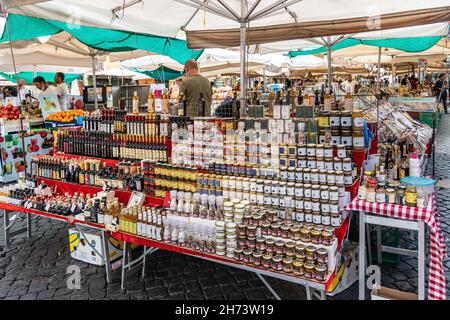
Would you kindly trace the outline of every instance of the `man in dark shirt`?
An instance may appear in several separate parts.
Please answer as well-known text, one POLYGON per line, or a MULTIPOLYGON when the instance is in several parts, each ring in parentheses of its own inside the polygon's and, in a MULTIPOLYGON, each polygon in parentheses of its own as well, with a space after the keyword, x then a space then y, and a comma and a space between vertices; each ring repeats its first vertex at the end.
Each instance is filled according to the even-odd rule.
POLYGON ((446 80, 445 79, 445 74, 441 73, 438 78, 433 88, 433 91, 436 97, 436 99, 437 103, 442 102, 444 108, 445 114, 448 114, 447 106, 447 102, 448 92, 447 94, 448 88, 448 84, 446 80))

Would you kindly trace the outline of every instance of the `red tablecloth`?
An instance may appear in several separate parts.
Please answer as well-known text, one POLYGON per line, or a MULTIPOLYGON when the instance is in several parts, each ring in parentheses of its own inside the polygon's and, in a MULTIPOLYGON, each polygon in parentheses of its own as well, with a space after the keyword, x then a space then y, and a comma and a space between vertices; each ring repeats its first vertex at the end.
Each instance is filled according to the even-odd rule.
POLYGON ((446 245, 443 236, 438 217, 438 213, 435 196, 433 195, 427 208, 419 208, 393 204, 377 203, 373 203, 356 199, 351 202, 345 209, 351 211, 363 211, 369 213, 407 220, 423 221, 429 226, 430 232, 430 252, 429 285, 428 299, 438 300, 446 300, 446 282, 443 267, 443 259, 447 254, 446 245))

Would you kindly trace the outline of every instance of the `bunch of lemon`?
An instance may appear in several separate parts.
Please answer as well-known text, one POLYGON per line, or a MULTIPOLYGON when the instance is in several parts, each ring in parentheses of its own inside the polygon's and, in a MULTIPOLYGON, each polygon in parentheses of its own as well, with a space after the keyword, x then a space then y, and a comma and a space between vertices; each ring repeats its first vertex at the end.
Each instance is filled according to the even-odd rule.
POLYGON ((49 121, 60 123, 70 123, 74 121, 76 115, 77 116, 83 116, 84 114, 83 110, 82 110, 76 109, 78 110, 61 111, 50 115, 47 119, 49 121))

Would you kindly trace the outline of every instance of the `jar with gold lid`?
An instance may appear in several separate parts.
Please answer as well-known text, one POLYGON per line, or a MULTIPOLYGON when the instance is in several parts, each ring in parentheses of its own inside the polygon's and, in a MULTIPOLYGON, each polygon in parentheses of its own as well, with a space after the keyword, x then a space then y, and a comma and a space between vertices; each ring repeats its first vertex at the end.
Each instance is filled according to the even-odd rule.
POLYGON ((295 240, 295 241, 300 240, 301 236, 300 231, 302 229, 298 226, 294 225, 290 227, 289 238, 295 240))
POLYGON ((295 254, 298 259, 305 259, 306 255, 306 245, 301 243, 300 243, 295 246, 295 254))
POLYGON ((294 256, 295 254, 295 242, 293 241, 289 241, 285 243, 285 253, 283 253, 287 256, 294 256))
POLYGON ((314 262, 316 259, 316 248, 313 246, 310 246, 306 247, 306 260, 309 262, 314 262))
POLYGON ((324 170, 330 171, 334 170, 334 164, 333 157, 331 157, 327 158, 329 157, 325 158, 324 164, 325 164, 324 170))
POLYGON ((309 229, 305 227, 300 230, 300 240, 305 243, 307 243, 311 242, 311 230, 309 230, 309 229))
POLYGON ((315 229, 314 228, 311 232, 311 243, 316 244, 316 245, 321 244, 322 241, 321 236, 321 232, 319 230, 315 229))
POLYGON ((321 234, 322 240, 322 245, 326 246, 330 246, 333 244, 334 240, 334 233, 333 231, 325 230, 323 231, 322 232, 322 236, 321 234))
POLYGON ((283 264, 283 272, 288 273, 292 273, 293 270, 292 269, 293 259, 290 257, 285 257, 282 262, 283 264))
POLYGON ((296 276, 303 276, 304 274, 304 262, 300 260, 294 260, 292 266, 292 273, 296 276))
POLYGON ((321 282, 325 281, 326 277, 326 270, 327 270, 326 266, 322 264, 319 264, 315 266, 315 270, 314 277, 316 280, 321 282))
POLYGON ((309 262, 304 263, 304 274, 303 276, 307 279, 311 279, 315 278, 315 266, 313 262, 309 262))

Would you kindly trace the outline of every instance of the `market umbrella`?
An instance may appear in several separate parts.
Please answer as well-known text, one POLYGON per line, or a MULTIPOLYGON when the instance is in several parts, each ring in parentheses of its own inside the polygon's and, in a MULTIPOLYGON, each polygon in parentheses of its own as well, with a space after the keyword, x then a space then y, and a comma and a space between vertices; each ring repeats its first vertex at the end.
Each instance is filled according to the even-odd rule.
MULTIPOLYGON (((24 80, 26 85, 32 85, 33 83, 33 79, 37 76, 42 76, 46 81, 50 81, 53 82, 55 74, 54 73, 44 72, 20 72, 16 74, 7 73, 3 72, 0 72, 0 75, 4 78, 12 82, 16 83, 17 78, 18 79, 22 79, 24 80)), ((66 72, 64 80, 65 83, 70 83, 74 80, 80 79, 82 76, 82 74, 67 74, 66 72)))
POLYGON ((176 79, 182 76, 184 72, 182 72, 175 70, 162 66, 154 70, 143 70, 135 68, 131 69, 131 71, 141 73, 158 81, 162 81, 162 82, 176 79))

